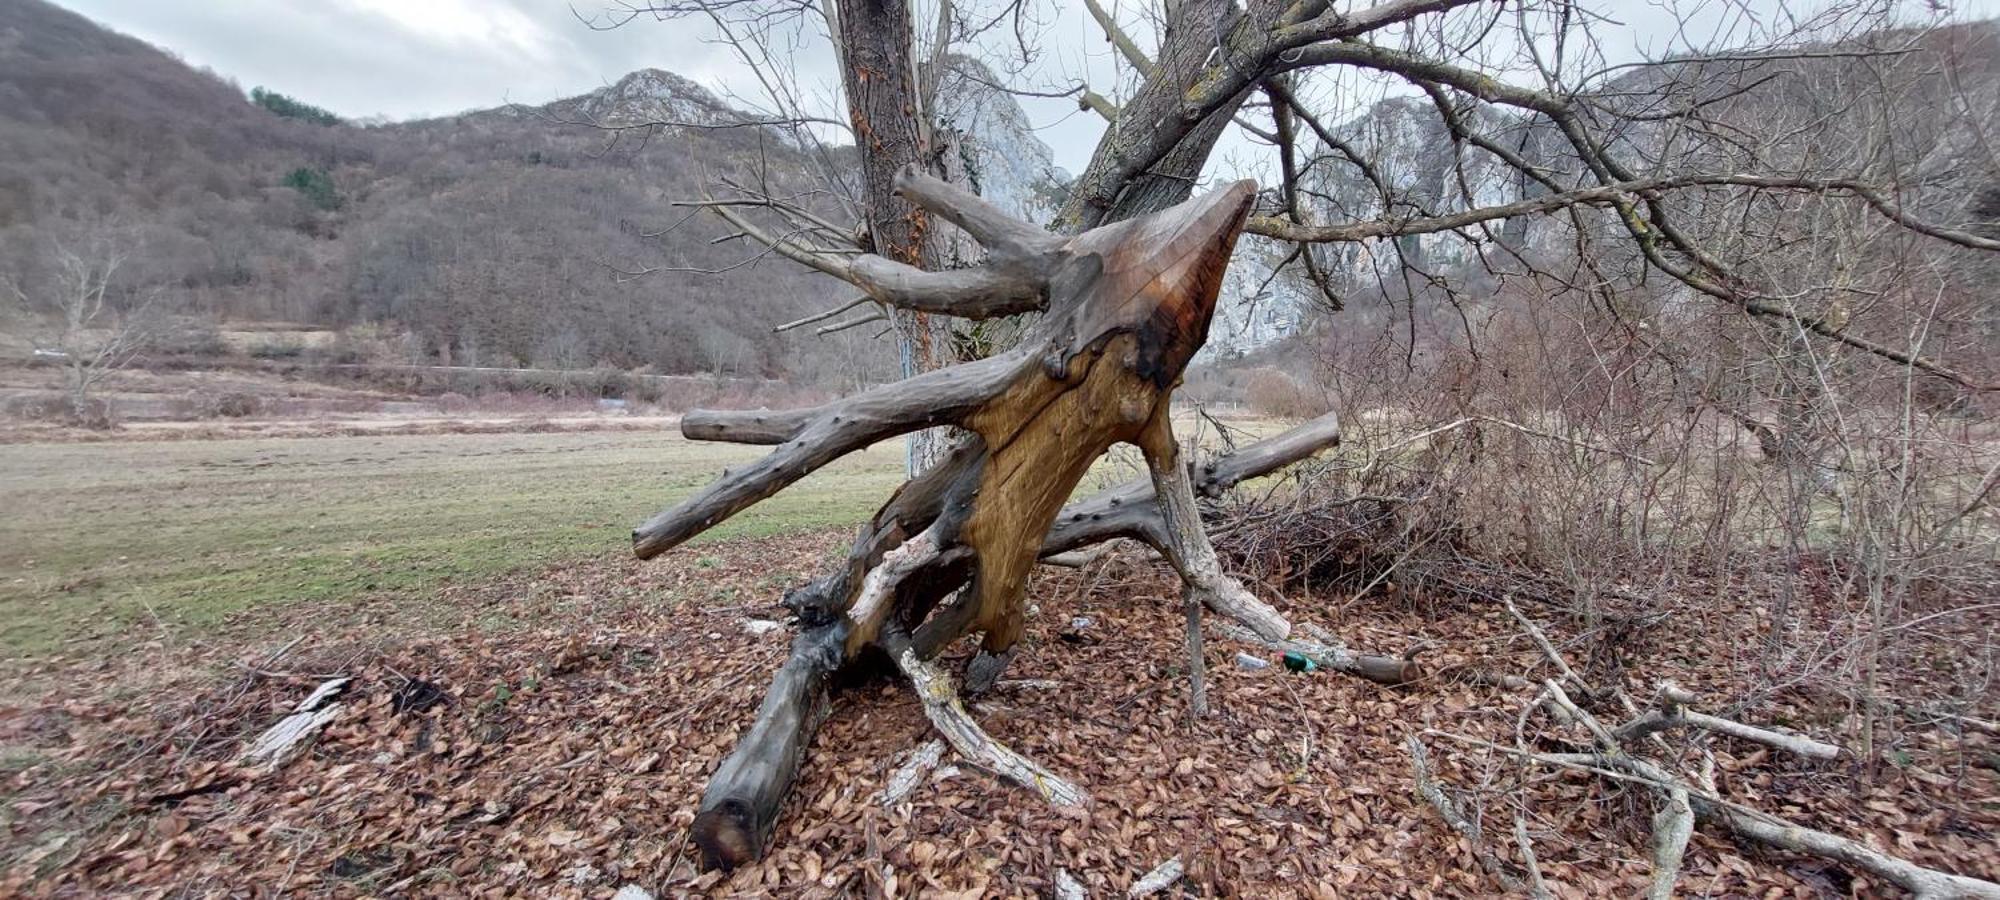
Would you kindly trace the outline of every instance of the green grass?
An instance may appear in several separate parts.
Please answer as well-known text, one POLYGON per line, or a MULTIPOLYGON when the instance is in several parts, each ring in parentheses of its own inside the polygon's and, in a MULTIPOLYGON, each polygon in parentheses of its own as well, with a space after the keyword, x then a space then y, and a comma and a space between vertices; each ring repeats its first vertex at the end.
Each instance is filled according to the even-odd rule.
MULTIPOLYGON (((553 434, 466 434, 0 445, 0 649, 12 656, 44 653, 70 641, 141 627, 196 631, 240 610, 304 600, 336 600, 384 591, 419 599, 441 580, 498 575, 567 558, 629 552, 629 528, 708 482, 723 469, 757 458, 765 448, 690 443, 669 432, 589 432, 553 434)), ((859 522, 901 481, 902 445, 892 441, 842 460, 702 536, 703 541, 859 522)))

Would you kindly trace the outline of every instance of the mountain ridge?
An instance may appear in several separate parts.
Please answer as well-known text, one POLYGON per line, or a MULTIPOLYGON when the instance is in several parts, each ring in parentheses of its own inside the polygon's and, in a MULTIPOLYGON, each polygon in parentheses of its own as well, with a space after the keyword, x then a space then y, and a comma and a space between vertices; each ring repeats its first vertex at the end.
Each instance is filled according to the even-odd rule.
MULTIPOLYGON (((129 289, 158 292, 162 309, 204 321, 290 321, 337 329, 376 324, 404 335, 396 352, 407 362, 621 368, 792 377, 853 385, 893 374, 893 354, 877 349, 865 330, 827 338, 771 333, 771 325, 817 310, 828 290, 823 278, 780 260, 758 259, 706 217, 689 218, 670 201, 701 196, 710 176, 756 177, 788 191, 812 188, 811 169, 783 126, 762 126, 691 79, 657 68, 639 69, 602 88, 534 106, 512 104, 410 121, 317 125, 277 116, 249 102, 241 87, 146 43, 39 0, 0 0, 0 139, 22 151, 0 159, 0 269, 30 283, 45 279, 48 244, 112 219, 135 246, 129 289), (637 141, 603 130, 649 125, 637 141)), ((1028 149, 1033 136, 1020 131, 1004 141, 1028 149)))

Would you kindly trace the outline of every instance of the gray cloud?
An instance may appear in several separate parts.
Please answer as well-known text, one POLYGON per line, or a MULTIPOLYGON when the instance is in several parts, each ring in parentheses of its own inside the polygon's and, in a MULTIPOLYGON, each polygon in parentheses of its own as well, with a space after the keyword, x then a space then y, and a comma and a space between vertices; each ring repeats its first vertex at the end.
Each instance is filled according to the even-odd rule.
POLYGON ((61 0, 67 6, 106 25, 169 49, 194 65, 210 68, 247 86, 265 85, 356 118, 379 114, 398 119, 438 115, 513 102, 537 103, 594 89, 638 68, 656 66, 708 81, 733 69, 723 52, 683 25, 646 20, 608 31, 591 31, 562 0, 486 0, 468 5, 481 13, 450 29, 425 28, 424 15, 396 14, 390 2, 230 0, 162 3, 157 0, 61 0), (480 29, 481 19, 505 26, 480 29))
MULTIPOLYGON (((606 13, 600 0, 228 0, 56 0, 112 29, 146 40, 248 87, 263 85, 356 119, 380 114, 395 120, 436 116, 511 102, 537 103, 594 90, 640 68, 656 67, 682 74, 727 95, 732 89, 752 102, 763 102, 748 72, 728 48, 714 43, 704 23, 639 18, 611 30, 595 30, 584 21, 606 13)), ((1072 100, 1024 100, 1033 121, 1049 126, 1043 138, 1056 149, 1058 165, 1081 169, 1103 125, 1089 115, 1075 115, 1072 100)), ((1088 47, 1081 10, 1056 9, 1030 36, 1061 71, 1110 71, 1108 53, 1088 47)), ((796 60, 803 87, 827 111, 835 111, 835 75, 824 39, 807 35, 796 60)))
MULTIPOLYGON (((729 49, 711 41, 706 23, 640 18, 612 30, 593 30, 580 17, 602 16, 607 0, 56 0, 108 26, 156 44, 242 84, 267 86, 353 118, 379 114, 401 119, 441 115, 513 102, 537 103, 594 90, 638 68, 655 67, 679 73, 727 95, 731 87, 759 103, 754 80, 729 49)), ((1789 9, 1818 6, 1808 0, 1740 0, 1719 4, 1690 0, 1605 0, 1596 6, 1616 13, 1621 23, 1603 36, 1605 52, 1615 60, 1698 40, 1789 9), (1685 30, 1676 27, 1675 7, 1694 11, 1685 30)), ((1085 76, 1101 93, 1117 94, 1113 52, 1077 2, 1057 0, 1032 8, 1023 36, 1039 59, 1019 80, 1026 87, 1058 90, 1085 76)), ((1105 124, 1067 98, 1024 98, 1021 103, 1062 166, 1076 173, 1085 166, 1105 124)), ((794 61, 804 88, 822 112, 837 115, 831 57, 823 37, 804 35, 794 61)), ((1272 164, 1268 154, 1234 132, 1221 144, 1214 168, 1256 176, 1272 164)), ((1984 17, 2000 12, 2000 0, 1957 0, 1946 4, 1961 16, 1984 17)), ((1014 30, 1004 24, 992 40, 995 58, 1018 53, 1014 30)), ((1369 98, 1329 84, 1325 98, 1352 106, 1369 98)), ((1906 12, 1922 18, 1930 1, 1905 0, 1906 12)))

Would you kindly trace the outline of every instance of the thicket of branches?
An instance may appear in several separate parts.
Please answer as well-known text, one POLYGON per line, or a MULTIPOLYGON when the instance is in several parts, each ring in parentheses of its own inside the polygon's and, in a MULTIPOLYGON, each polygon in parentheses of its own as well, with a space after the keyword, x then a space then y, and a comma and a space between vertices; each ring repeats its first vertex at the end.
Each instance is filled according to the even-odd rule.
POLYGON ((1594 628, 1606 602, 1631 612, 1698 594, 1753 621, 1760 635, 1723 664, 1772 691, 1805 689, 1854 708, 1864 741, 1892 740, 1896 722, 1878 717, 1882 673, 1922 671, 1925 695, 1896 702, 1967 709, 2000 675, 1991 643, 1939 660, 1935 641, 1989 609, 2000 551, 1992 503, 2000 472, 1991 424, 1995 350, 1992 215, 1982 207, 2000 171, 1982 125, 2000 102, 2000 33, 1988 23, 1917 29, 1849 10, 1783 49, 1674 61, 1629 70, 1589 88, 1581 105, 1604 123, 1607 158, 1592 164, 1553 117, 1430 95, 1316 145, 1307 215, 1392 222, 1481 218, 1484 207, 1538 206, 1597 192, 1608 179, 1676 186, 1537 217, 1320 247, 1322 280, 1295 266, 1303 287, 1348 307, 1294 347, 1292 371, 1316 370, 1323 404, 1346 412, 1349 433, 1378 448, 1455 424, 1392 454, 1339 490, 1397 497, 1416 518, 1450 518, 1468 553, 1558 575, 1565 606, 1594 628), (1369 155, 1385 133, 1424 112, 1445 181, 1397 177, 1408 159, 1369 155))

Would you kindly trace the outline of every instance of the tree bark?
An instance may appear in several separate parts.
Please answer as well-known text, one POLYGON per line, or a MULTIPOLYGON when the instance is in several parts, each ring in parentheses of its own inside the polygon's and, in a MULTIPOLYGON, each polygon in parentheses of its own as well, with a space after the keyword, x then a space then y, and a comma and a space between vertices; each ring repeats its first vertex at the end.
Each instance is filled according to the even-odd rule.
POLYGON ((760 857, 809 744, 828 711, 827 679, 842 662, 840 651, 844 629, 829 624, 796 636, 790 656, 774 677, 753 724, 709 781, 692 832, 706 868, 732 868, 760 857))
MULTIPOLYGON (((936 269, 942 260, 930 242, 932 224, 927 211, 895 193, 897 174, 912 166, 928 169, 931 161, 930 124, 918 90, 912 5, 902 0, 841 0, 836 5, 837 46, 841 49, 843 86, 860 159, 864 215, 873 253, 887 261, 936 269)), ((901 371, 905 378, 937 369, 946 362, 942 325, 927 311, 899 309, 889 313, 898 338, 901 371)), ((931 429, 911 433, 907 469, 912 476, 931 467, 948 452, 945 430, 931 429)))

